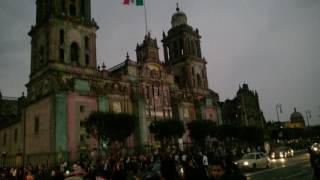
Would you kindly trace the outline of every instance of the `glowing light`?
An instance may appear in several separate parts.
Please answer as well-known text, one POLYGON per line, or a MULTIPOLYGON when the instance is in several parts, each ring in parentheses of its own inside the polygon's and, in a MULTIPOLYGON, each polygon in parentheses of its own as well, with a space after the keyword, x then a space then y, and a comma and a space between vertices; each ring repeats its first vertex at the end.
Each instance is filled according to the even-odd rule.
POLYGON ((250 162, 246 161, 244 163, 245 166, 249 165, 249 163, 250 162))
POLYGON ((184 172, 184 169, 182 168, 180 168, 180 172, 183 176, 184 172))
POLYGON ((275 154, 273 153, 271 156, 271 158, 275 158, 275 154))
POLYGON ((278 153, 280 154, 280 158, 283 158, 284 156, 282 152, 278 153))

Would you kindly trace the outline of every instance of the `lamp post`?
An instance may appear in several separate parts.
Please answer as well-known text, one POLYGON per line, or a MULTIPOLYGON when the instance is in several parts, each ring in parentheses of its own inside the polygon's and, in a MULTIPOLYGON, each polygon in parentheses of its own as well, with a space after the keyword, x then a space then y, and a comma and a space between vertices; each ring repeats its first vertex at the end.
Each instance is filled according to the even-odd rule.
POLYGON ((307 110, 306 112, 306 116, 308 127, 310 127, 309 122, 309 118, 311 118, 311 114, 310 110, 307 110))
POLYGON ((276 110, 277 114, 278 124, 280 122, 279 119, 279 114, 278 110, 279 108, 281 114, 282 112, 282 104, 278 103, 276 106, 276 110))

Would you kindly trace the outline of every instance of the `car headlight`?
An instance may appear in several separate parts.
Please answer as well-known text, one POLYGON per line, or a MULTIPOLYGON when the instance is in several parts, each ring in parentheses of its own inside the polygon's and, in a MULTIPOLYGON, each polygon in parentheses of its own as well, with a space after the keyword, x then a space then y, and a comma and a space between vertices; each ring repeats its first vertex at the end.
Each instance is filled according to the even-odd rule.
POLYGON ((272 153, 271 156, 271 158, 275 158, 275 153, 272 153))
POLYGON ((249 165, 249 163, 250 162, 246 161, 243 163, 245 166, 249 165))
POLYGON ((282 152, 279 153, 281 159, 282 157, 283 159, 283 155, 284 156, 282 152))
POLYGON ((318 148, 317 147, 313 147, 313 151, 318 151, 318 148))

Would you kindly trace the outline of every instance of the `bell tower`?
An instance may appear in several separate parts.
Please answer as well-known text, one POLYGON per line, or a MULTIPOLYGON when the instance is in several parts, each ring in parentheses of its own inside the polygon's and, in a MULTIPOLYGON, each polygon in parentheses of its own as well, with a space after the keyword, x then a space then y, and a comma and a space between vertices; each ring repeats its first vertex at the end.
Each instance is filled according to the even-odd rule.
POLYGON ((202 89, 208 89, 207 77, 206 66, 206 62, 201 53, 201 48, 200 41, 201 37, 199 33, 198 29, 193 30, 193 28, 187 24, 187 17, 184 12, 180 11, 180 9, 177 4, 176 12, 173 15, 171 21, 171 28, 166 35, 163 31, 163 40, 162 38, 164 52, 164 56, 166 65, 171 67, 174 73, 175 78, 175 82, 179 88, 202 89))
POLYGON ((67 73, 72 76, 76 73, 78 76, 85 71, 80 71, 80 69, 88 69, 87 72, 96 68, 96 31, 98 27, 94 19, 91 19, 90 0, 36 0, 36 24, 32 26, 30 32, 28 33, 31 38, 31 67, 30 80, 27 86, 28 90, 28 94, 32 95, 33 90, 39 89, 43 85, 50 89, 50 85, 56 88, 54 84, 49 77, 53 74, 55 74, 55 78, 67 73))
POLYGON ((88 67, 94 68, 96 64, 96 46, 95 33, 98 27, 91 17, 90 0, 37 0, 36 3, 37 8, 36 17, 36 23, 30 30, 29 35, 32 38, 31 43, 31 77, 36 73, 46 67, 52 62, 75 66, 88 67))
POLYGON ((159 62, 160 64, 159 55, 159 50, 156 39, 152 39, 151 36, 150 31, 145 37, 145 38, 142 44, 137 44, 136 50, 137 58, 138 63, 147 62, 159 62))

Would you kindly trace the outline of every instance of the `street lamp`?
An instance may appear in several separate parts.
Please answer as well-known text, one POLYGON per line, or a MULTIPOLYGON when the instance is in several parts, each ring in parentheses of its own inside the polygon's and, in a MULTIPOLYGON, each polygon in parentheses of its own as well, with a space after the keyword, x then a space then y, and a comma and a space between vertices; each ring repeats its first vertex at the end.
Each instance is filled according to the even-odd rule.
POLYGON ((307 110, 306 113, 306 117, 308 125, 308 127, 310 127, 309 122, 309 118, 311 118, 311 114, 310 110, 307 110))
POLYGON ((278 124, 280 122, 279 119, 279 114, 278 110, 279 108, 281 114, 282 112, 282 104, 278 103, 276 106, 276 110, 277 114, 278 124))

